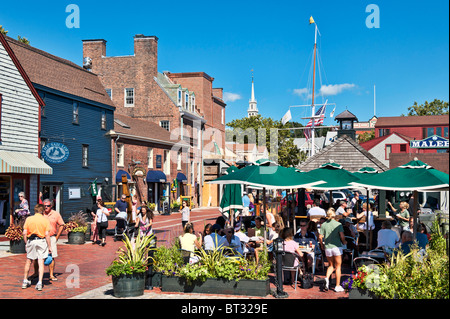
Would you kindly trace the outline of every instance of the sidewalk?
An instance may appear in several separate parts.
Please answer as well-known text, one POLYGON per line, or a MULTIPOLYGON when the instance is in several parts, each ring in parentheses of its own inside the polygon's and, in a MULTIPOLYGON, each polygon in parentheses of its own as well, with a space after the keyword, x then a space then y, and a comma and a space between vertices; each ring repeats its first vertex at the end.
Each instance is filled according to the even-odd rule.
MULTIPOLYGON (((44 277, 44 289, 40 293, 34 289, 35 281, 30 288, 22 289, 21 285, 23 278, 23 270, 26 258, 25 254, 12 254, 6 251, 9 246, 9 241, 0 240, 0 299, 111 299, 116 299, 112 294, 111 278, 106 275, 105 270, 115 257, 117 250, 123 245, 120 241, 114 242, 112 237, 107 236, 107 245, 103 247, 94 245, 90 241, 83 245, 67 245, 67 235, 62 235, 58 243, 58 250, 59 256, 56 260, 56 271, 57 281, 49 281, 47 267, 44 277)), ((169 244, 181 231, 181 217, 179 213, 170 215, 156 215, 154 219, 154 227, 158 240, 158 245, 169 244)), ((270 295, 263 298, 259 297, 174 293, 161 292, 158 287, 151 290, 146 290, 144 295, 133 299, 268 299, 276 299, 270 295)), ((316 285, 311 289, 305 290, 298 287, 296 291, 290 286, 284 286, 284 290, 289 294, 289 299, 333 299, 348 298, 348 293, 336 293, 331 290, 327 292, 321 292, 319 285, 324 276, 320 271, 315 278, 316 285)), ((194 224, 196 231, 202 231, 205 223, 213 223, 220 214, 216 208, 208 209, 196 209, 192 211, 191 220, 194 224)), ((271 273, 271 290, 275 290, 273 275, 271 273)))

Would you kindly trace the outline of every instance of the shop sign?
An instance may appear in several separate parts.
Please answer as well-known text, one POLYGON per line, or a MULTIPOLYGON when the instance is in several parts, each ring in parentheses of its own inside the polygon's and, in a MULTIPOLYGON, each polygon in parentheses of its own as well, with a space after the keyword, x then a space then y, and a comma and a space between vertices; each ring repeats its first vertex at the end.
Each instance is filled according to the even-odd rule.
POLYGON ((49 163, 58 164, 62 163, 66 161, 69 155, 69 149, 63 144, 56 142, 52 142, 47 144, 42 148, 41 153, 42 157, 44 161, 49 163))
POLYGON ((410 141, 410 146, 411 148, 430 149, 436 149, 449 148, 449 140, 439 136, 435 135, 434 135, 422 140, 416 140, 410 141))

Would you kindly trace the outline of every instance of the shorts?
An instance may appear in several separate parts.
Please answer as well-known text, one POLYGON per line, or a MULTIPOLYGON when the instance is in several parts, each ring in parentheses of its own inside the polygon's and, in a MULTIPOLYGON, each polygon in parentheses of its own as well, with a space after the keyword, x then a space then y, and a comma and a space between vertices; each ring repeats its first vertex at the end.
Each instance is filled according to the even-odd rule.
POLYGON ((51 236, 50 238, 52 253, 52 258, 54 258, 58 257, 57 247, 57 243, 56 238, 55 236, 51 236))
POLYGON ((27 259, 34 260, 39 259, 43 259, 47 258, 48 254, 48 247, 47 243, 45 239, 35 239, 33 240, 27 240, 26 248, 27 258, 27 259))
POLYGON ((343 253, 343 248, 341 247, 335 247, 331 248, 326 248, 325 251, 325 255, 328 257, 337 256, 341 256, 343 253))

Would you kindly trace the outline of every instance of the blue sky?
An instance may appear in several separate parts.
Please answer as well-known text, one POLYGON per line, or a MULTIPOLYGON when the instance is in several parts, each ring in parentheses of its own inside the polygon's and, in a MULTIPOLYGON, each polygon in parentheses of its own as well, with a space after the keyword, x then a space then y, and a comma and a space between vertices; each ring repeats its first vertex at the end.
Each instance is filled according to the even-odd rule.
MULTIPOLYGON (((202 1, 132 1, 126 2, 66 0, 50 1, 26 1, 1 3, 0 24, 15 38, 20 35, 28 38, 33 46, 82 65, 82 39, 107 39, 107 56, 133 54, 133 35, 138 34, 158 36, 158 71, 183 72, 205 72, 214 78, 214 87, 222 87, 226 95, 227 108, 226 115, 228 121, 246 116, 251 92, 251 76, 254 69, 255 92, 259 110, 263 116, 279 119, 287 112, 290 106, 312 104, 306 89, 311 89, 311 69, 314 40, 314 26, 309 24, 309 16, 313 16, 321 34, 318 40, 321 73, 316 73, 316 92, 323 91, 327 96, 318 96, 315 103, 336 103, 335 115, 347 109, 356 115, 360 121, 366 121, 374 114, 373 89, 376 84, 376 116, 397 116, 407 113, 407 108, 416 101, 420 104, 437 99, 449 101, 449 3, 443 0, 413 1, 374 0, 318 1, 241 1, 229 0, 224 2, 202 1), (80 8, 80 28, 66 28, 66 7, 74 3, 80 8), (366 19, 372 12, 365 12, 368 4, 375 4, 379 7, 380 28, 366 27, 366 19)), ((290 108, 294 120, 305 123, 301 118, 310 115, 310 107, 290 108)), ((337 123, 329 116, 333 107, 329 105, 324 125, 337 123)))

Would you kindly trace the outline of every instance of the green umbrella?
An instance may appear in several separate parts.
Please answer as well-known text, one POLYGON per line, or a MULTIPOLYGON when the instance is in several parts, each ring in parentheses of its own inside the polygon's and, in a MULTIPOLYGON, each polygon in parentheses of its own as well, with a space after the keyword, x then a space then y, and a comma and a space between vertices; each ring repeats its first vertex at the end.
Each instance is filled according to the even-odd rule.
POLYGON ((361 178, 357 175, 352 173, 344 169, 343 166, 333 162, 329 162, 322 165, 318 168, 302 174, 304 174, 309 177, 313 178, 317 180, 322 180, 326 182, 324 183, 313 187, 314 189, 325 190, 333 190, 344 189, 350 187, 350 183, 357 181, 361 178))
POLYGON ((315 185, 323 183, 323 181, 304 175, 307 173, 292 172, 294 170, 277 165, 250 165, 230 174, 222 176, 210 182, 214 184, 240 184, 257 186, 269 189, 303 188, 311 188, 315 185))
MULTIPOLYGON (((242 189, 240 183, 232 184, 225 185, 219 208, 220 212, 228 219, 230 218, 230 211, 233 210, 236 212, 243 209, 242 196, 241 198, 242 189)), ((240 170, 235 166, 230 166, 227 170, 227 175, 233 174, 235 172, 240 170)))
POLYGON ((353 186, 373 189, 390 190, 394 190, 398 191, 405 190, 428 191, 444 189, 448 189, 449 185, 449 175, 445 173, 435 169, 429 165, 415 158, 413 161, 393 169, 377 174, 371 174, 363 177, 358 181, 352 182, 353 186))
POLYGON ((416 223, 417 219, 418 197, 418 191, 428 191, 449 190, 449 175, 445 173, 435 169, 431 166, 415 158, 414 160, 398 167, 384 172, 366 177, 357 182, 351 183, 356 186, 375 189, 401 191, 402 190, 413 190, 414 201, 413 216, 414 224, 413 233, 415 238, 417 230, 416 223))

